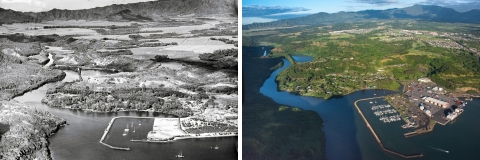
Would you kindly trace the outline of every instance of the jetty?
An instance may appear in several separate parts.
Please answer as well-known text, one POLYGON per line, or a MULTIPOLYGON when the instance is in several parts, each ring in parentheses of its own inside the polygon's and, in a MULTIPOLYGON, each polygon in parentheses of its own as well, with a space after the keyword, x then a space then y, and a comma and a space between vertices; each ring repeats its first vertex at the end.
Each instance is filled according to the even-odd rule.
POLYGON ((103 133, 101 140, 100 138, 100 143, 112 149, 123 150, 129 151, 132 150, 128 147, 129 148, 115 147, 110 145, 103 142, 110 129, 114 122, 116 118, 120 118, 118 117, 114 117, 109 123, 109 124, 104 132, 104 135, 103 133))
POLYGON ((382 149, 383 150, 390 153, 398 156, 404 158, 416 158, 425 156, 422 154, 424 153, 409 155, 405 155, 394 151, 385 147, 384 146, 380 139, 375 132, 373 128, 369 123, 361 111, 357 104, 357 102, 361 101, 374 99, 383 98, 383 96, 379 96, 381 97, 377 97, 362 99, 360 99, 354 102, 354 104, 357 110, 361 116, 364 121, 365 121, 367 128, 369 128, 369 129, 382 149))

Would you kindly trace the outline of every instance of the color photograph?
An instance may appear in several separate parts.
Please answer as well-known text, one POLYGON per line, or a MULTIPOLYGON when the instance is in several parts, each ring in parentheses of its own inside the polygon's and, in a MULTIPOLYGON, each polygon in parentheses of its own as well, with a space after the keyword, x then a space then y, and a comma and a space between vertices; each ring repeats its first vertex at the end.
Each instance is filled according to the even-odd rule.
POLYGON ((480 159, 480 153, 475 150, 480 142, 480 130, 476 124, 480 122, 480 25, 480 2, 473 0, 462 1, 454 0, 441 1, 433 0, 361 0, 339 1, 265 1, 243 0, 242 5, 242 129, 243 159, 328 159, 332 160, 381 159, 480 159))

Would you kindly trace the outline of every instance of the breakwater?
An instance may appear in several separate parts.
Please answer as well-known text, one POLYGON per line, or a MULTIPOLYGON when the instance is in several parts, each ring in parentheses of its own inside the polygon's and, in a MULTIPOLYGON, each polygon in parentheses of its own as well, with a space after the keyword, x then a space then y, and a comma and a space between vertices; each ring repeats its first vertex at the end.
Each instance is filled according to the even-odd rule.
POLYGON ((379 97, 375 97, 371 98, 360 99, 354 102, 354 104, 357 110, 361 116, 364 121, 365 121, 367 128, 369 128, 369 129, 382 149, 383 150, 392 154, 399 156, 403 158, 416 158, 425 156, 421 153, 420 154, 408 155, 404 155, 400 153, 394 151, 385 147, 381 141, 380 139, 375 132, 373 128, 369 123, 361 111, 357 104, 357 102, 367 100, 381 98, 383 98, 383 96, 379 97))
POLYGON ((105 130, 103 135, 102 136, 101 140, 100 138, 100 143, 112 149, 122 150, 126 150, 129 151, 130 149, 131 148, 127 148, 115 147, 110 145, 103 142, 110 129, 114 122, 117 118, 121 118, 119 117, 114 117, 109 123, 109 124, 105 130))

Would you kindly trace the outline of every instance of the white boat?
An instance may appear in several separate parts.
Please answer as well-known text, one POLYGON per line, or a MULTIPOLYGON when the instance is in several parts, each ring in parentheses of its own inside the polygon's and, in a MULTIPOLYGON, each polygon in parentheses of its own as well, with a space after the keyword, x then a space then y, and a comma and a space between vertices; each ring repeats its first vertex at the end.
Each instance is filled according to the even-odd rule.
POLYGON ((179 158, 184 158, 183 153, 182 155, 182 150, 179 155, 175 156, 179 158))
POLYGON ((133 131, 134 133, 135 131, 135 126, 133 131))
POLYGON ((121 135, 126 136, 127 135, 129 131, 128 127, 128 123, 127 125, 127 128, 125 129, 123 134, 121 135))
POLYGON ((219 149, 219 148, 216 144, 215 149, 219 149))
POLYGON ((374 102, 370 101, 370 105, 371 104, 374 102))

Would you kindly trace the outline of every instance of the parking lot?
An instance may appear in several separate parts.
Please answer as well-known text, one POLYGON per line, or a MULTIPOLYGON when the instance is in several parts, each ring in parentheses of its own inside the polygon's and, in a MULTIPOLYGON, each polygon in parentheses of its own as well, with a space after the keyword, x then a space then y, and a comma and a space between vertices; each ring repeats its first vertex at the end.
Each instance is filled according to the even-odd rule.
POLYGON ((456 105, 456 100, 453 96, 449 96, 447 92, 443 88, 439 87, 434 83, 430 83, 412 82, 407 86, 407 90, 404 94, 404 97, 408 99, 414 106, 418 108, 422 104, 426 109, 430 111, 432 115, 434 120, 443 124, 447 122, 445 118, 447 112, 452 112, 451 105, 456 105), (448 102, 449 106, 445 108, 426 102, 421 98, 427 96, 444 102, 448 102))

